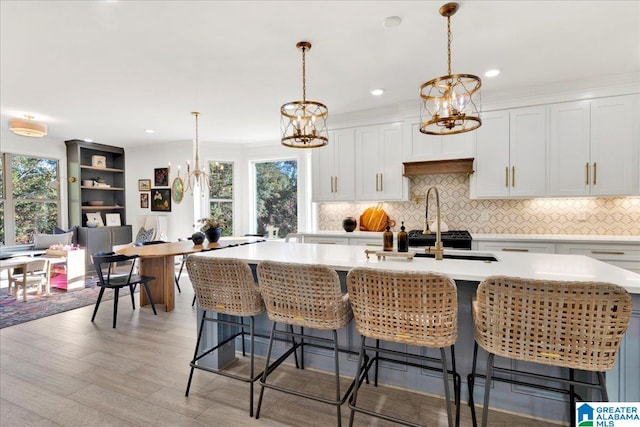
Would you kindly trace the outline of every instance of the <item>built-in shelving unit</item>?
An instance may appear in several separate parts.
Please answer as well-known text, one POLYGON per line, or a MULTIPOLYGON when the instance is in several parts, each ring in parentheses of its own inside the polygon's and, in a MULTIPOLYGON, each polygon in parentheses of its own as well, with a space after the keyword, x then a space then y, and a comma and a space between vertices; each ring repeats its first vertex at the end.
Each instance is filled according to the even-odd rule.
POLYGON ((91 255, 98 251, 110 251, 114 245, 129 243, 132 239, 131 226, 126 224, 125 169, 125 153, 123 148, 88 142, 80 140, 69 140, 65 141, 67 148, 68 196, 69 226, 78 226, 78 244, 86 249, 86 261, 87 271, 92 270, 91 255), (93 228, 88 227, 88 221, 87 214, 98 213, 104 225, 93 228), (120 225, 109 225, 107 215, 111 216, 117 214, 115 218, 119 220, 120 225))

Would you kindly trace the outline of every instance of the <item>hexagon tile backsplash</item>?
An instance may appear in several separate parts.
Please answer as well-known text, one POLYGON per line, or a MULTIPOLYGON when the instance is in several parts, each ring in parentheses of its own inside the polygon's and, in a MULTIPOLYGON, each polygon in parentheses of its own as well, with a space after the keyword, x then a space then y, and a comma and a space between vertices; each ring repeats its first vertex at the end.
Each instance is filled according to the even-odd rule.
MULTIPOLYGON (((398 221, 394 231, 399 231, 401 221, 405 221, 406 230, 422 229, 425 212, 424 196, 429 186, 437 186, 440 194, 442 220, 448 225, 449 229, 466 229, 473 233, 502 234, 559 234, 582 235, 623 235, 640 236, 640 197, 541 199, 473 200, 469 198, 469 177, 462 174, 443 174, 411 177, 409 183, 409 193, 422 198, 417 202, 384 202, 383 207, 392 219, 398 221)), ((318 230, 342 230, 342 219, 347 216, 358 218, 366 208, 376 204, 372 203, 324 203, 319 205, 318 214, 318 230)), ((435 199, 432 195, 429 206, 435 208, 435 199)))

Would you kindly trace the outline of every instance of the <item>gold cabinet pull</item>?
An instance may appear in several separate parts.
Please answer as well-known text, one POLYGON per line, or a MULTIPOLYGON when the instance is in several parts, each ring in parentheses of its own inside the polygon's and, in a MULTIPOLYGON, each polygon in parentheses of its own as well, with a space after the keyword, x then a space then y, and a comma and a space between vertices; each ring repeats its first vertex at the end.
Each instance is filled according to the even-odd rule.
POLYGON ((592 255, 593 254, 608 255, 623 255, 626 253, 623 251, 615 251, 597 250, 591 250, 592 255))
POLYGON ((596 185, 597 183, 597 162, 594 162, 593 165, 593 185, 596 185))
POLYGON ((588 185, 589 185, 589 180, 590 182, 589 175, 589 162, 587 162, 585 166, 586 179, 585 184, 588 185))
POLYGON ((511 252, 529 252, 529 249, 527 248, 503 248, 500 250, 504 251, 511 252))
POLYGON ((507 165, 505 168, 505 187, 508 187, 509 185, 509 169, 507 165))
POLYGON ((338 187, 337 183, 338 181, 338 177, 336 176, 334 176, 334 192, 337 193, 338 191, 338 187))
POLYGON ((384 174, 380 173, 380 190, 381 192, 385 191, 383 189, 383 175, 384 174))
POLYGON ((511 178, 512 182, 512 187, 515 187, 515 166, 512 166, 512 174, 511 178))

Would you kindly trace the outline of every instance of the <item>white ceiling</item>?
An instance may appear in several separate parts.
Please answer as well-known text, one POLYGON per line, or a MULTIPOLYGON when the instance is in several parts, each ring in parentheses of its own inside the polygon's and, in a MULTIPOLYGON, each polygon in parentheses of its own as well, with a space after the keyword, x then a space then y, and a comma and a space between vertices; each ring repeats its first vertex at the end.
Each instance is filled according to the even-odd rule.
MULTIPOLYGON (((129 147, 137 145, 192 140, 195 131, 191 111, 200 111, 200 140, 235 143, 279 140, 279 108, 283 103, 301 98, 301 55, 294 45, 302 39, 314 44, 307 56, 307 99, 326 103, 331 117, 359 110, 413 103, 419 115, 418 90, 421 82, 446 74, 446 20, 437 12, 443 1, 1 1, 0 73, 1 127, 8 128, 8 119, 29 113, 49 126, 49 137, 58 140, 90 138, 101 143, 129 147), (384 29, 383 19, 394 14, 402 18, 402 25, 384 29), (368 91, 379 86, 387 90, 381 98, 373 98, 368 91), (155 129, 155 134, 144 133, 145 128, 155 129)), ((480 75, 494 66, 503 71, 496 79, 483 78, 483 100, 539 92, 542 84, 571 89, 582 82, 622 75, 640 82, 640 1, 468 1, 460 1, 460 9, 452 19, 452 72, 480 75)))

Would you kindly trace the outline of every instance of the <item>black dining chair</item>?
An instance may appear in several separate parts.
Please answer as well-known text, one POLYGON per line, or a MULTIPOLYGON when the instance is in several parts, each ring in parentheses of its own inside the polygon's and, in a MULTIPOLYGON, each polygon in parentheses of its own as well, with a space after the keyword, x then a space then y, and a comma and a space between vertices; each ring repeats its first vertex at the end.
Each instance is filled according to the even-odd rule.
POLYGON ((137 284, 141 284, 145 291, 152 307, 155 316, 157 313, 148 284, 148 282, 155 280, 156 278, 152 276, 142 276, 138 274, 134 274, 134 268, 136 256, 130 256, 118 254, 111 252, 99 252, 91 256, 98 278, 97 286, 101 287, 91 320, 93 323, 104 293, 105 289, 114 289, 114 297, 113 328, 116 328, 117 312, 120 288, 129 287, 133 310, 135 307, 134 294, 137 284), (131 264, 127 272, 123 273, 119 273, 115 271, 114 266, 122 262, 131 264))

